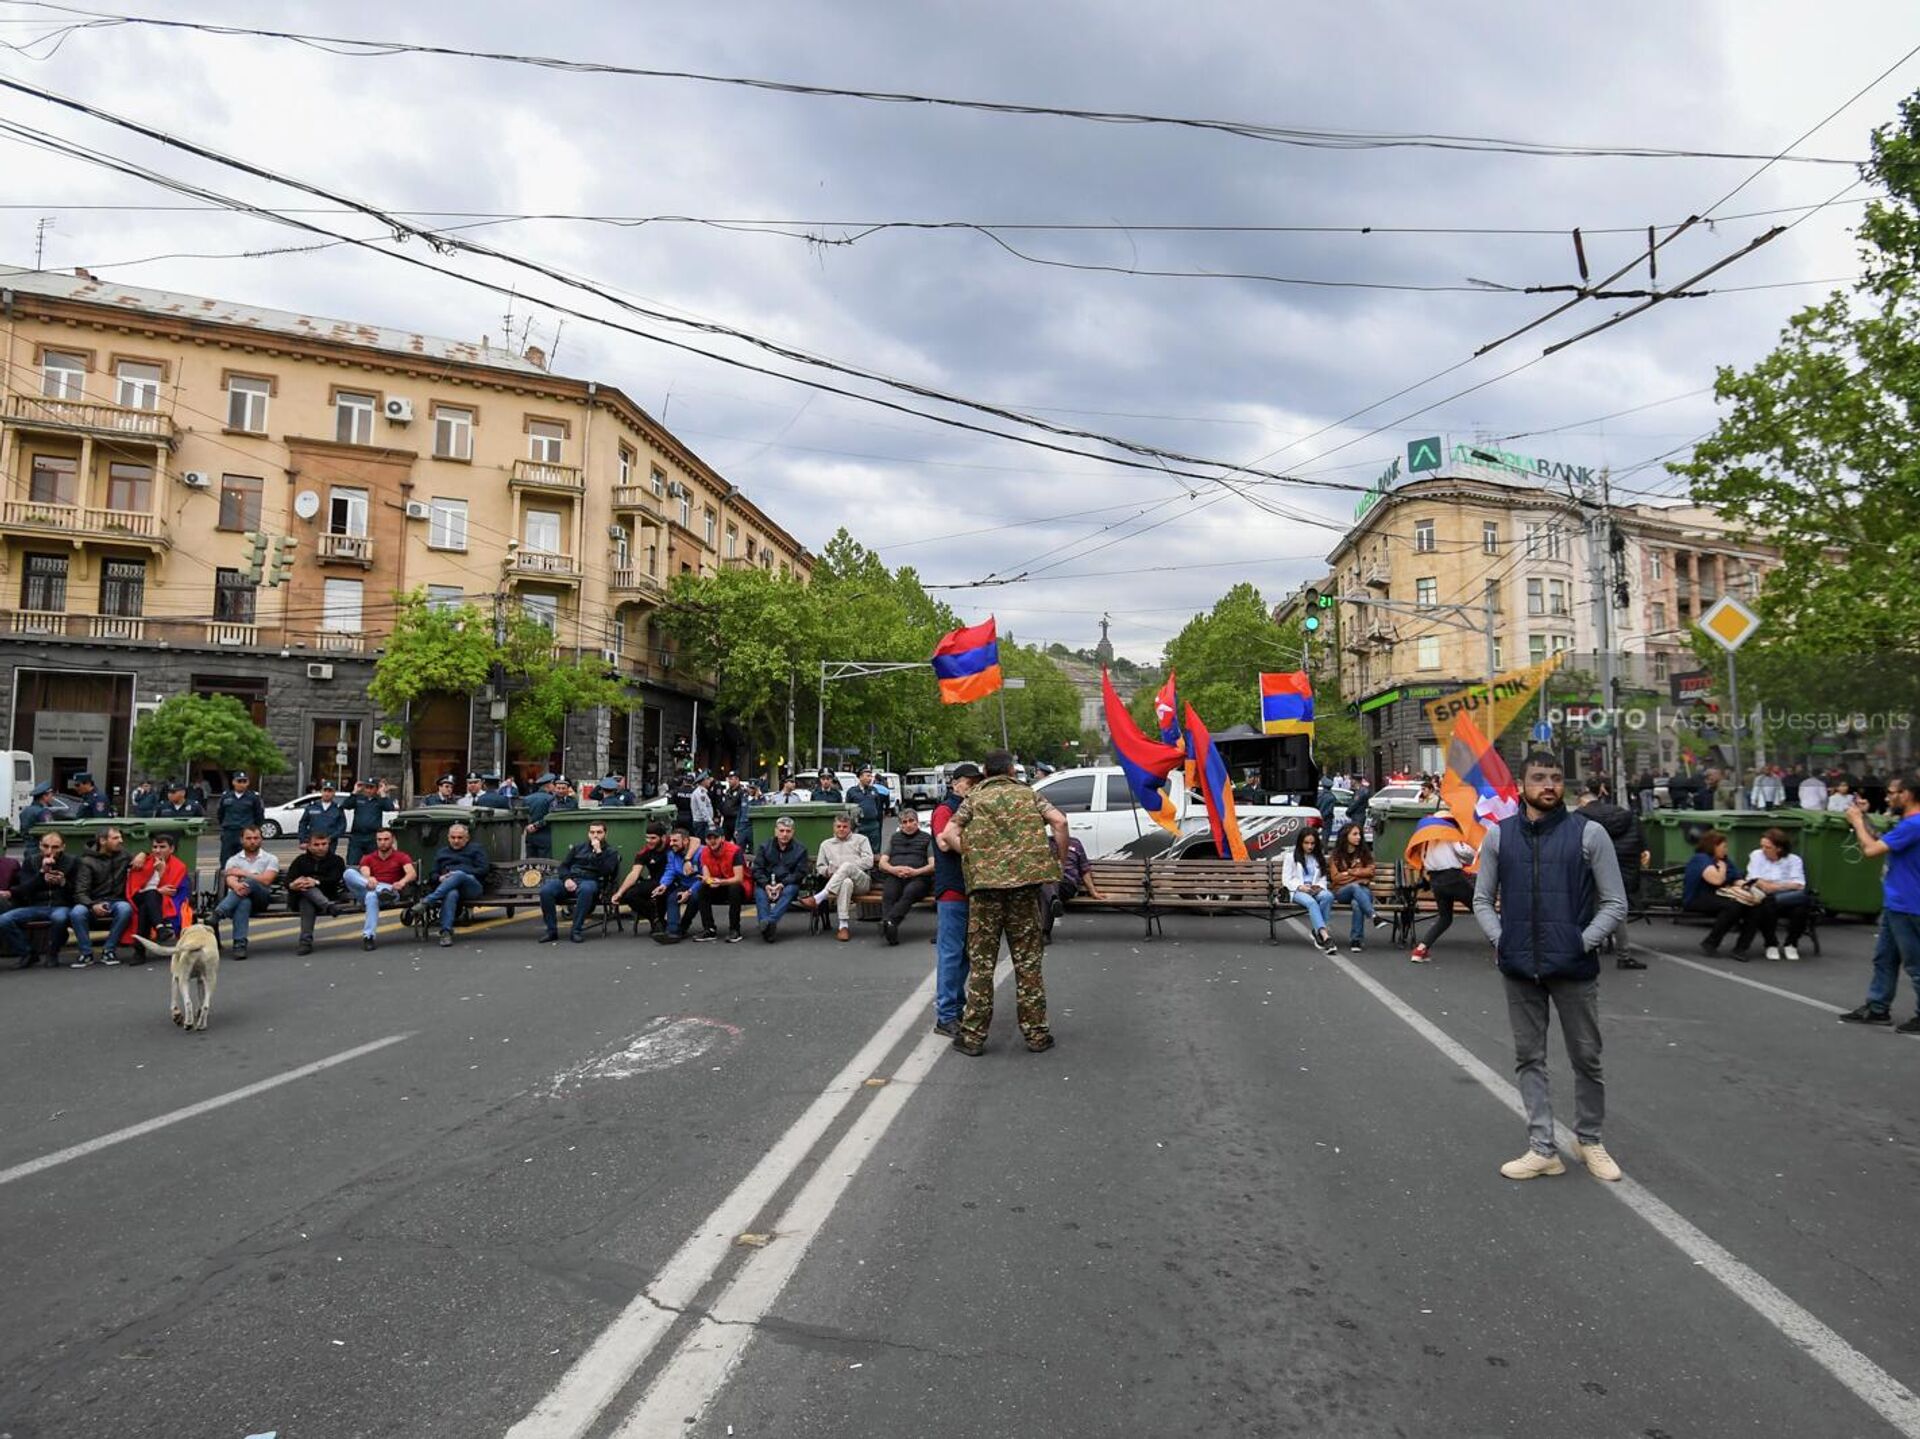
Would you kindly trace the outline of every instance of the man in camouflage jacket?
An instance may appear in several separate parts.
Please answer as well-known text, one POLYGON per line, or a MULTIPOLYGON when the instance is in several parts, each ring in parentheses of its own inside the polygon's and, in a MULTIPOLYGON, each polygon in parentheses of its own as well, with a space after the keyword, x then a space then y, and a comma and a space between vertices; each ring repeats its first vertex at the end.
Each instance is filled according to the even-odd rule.
POLYGON ((1066 851, 1068 832, 1064 814, 1013 777, 1013 756, 1006 749, 989 752, 984 763, 985 778, 971 790, 943 832, 949 847, 963 853, 969 903, 967 1000, 953 1047, 970 1057, 983 1054, 992 1016, 995 968, 1003 932, 1007 937, 1014 969, 1018 1021, 1028 1048, 1038 1053, 1054 1046, 1047 1021, 1042 962, 1044 946, 1040 913, 1040 887, 1060 879, 1058 854, 1066 851), (1049 842, 1049 829, 1059 844, 1049 842))

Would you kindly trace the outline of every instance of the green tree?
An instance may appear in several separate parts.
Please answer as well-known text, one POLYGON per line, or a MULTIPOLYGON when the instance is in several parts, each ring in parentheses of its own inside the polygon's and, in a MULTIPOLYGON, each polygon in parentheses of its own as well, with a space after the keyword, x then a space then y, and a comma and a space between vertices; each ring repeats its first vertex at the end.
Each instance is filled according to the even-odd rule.
POLYGON ((132 753, 137 764, 149 774, 182 773, 191 777, 207 765, 226 771, 244 769, 256 775, 279 774, 289 767, 265 730, 255 723, 248 710, 232 697, 183 694, 170 697, 140 720, 132 735, 132 753))
POLYGON ((627 711, 635 699, 621 680, 596 658, 556 659, 553 632, 533 617, 521 614, 512 620, 500 658, 508 684, 508 711, 505 727, 508 740, 521 755, 550 754, 559 744, 568 715, 604 708, 627 711))
POLYGON ((497 653, 489 621, 475 606, 442 607, 431 604, 424 591, 418 590, 399 596, 394 628, 375 667, 367 692, 384 715, 394 717, 393 728, 413 700, 434 693, 470 694, 488 683, 497 653))

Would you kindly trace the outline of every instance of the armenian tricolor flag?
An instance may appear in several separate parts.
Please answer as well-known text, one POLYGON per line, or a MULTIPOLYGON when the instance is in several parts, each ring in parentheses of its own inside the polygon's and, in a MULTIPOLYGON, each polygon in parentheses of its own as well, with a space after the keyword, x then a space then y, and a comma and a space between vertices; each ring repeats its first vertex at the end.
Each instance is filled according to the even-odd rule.
POLYGON ((983 623, 958 629, 944 636, 937 645, 931 662, 938 681, 941 700, 949 704, 970 703, 1002 689, 1003 678, 999 660, 995 619, 991 617, 983 623))
POLYGON ((1237 819, 1232 785, 1224 759, 1212 744, 1210 733, 1189 703, 1184 709, 1188 739, 1189 762, 1199 771, 1206 809, 1217 853, 1238 861, 1246 861, 1249 856, 1237 819))
POLYGON ((1113 688, 1109 674, 1103 669, 1103 700, 1114 753, 1138 804, 1156 822, 1171 833, 1178 834, 1179 827, 1172 798, 1166 791, 1166 776, 1181 765, 1185 755, 1178 747, 1153 741, 1142 734, 1113 688))
POLYGON ((1314 731, 1314 703, 1310 678, 1305 671, 1284 673, 1260 673, 1260 686, 1262 730, 1267 735, 1312 735, 1314 731))
POLYGON ((1473 843, 1451 815, 1443 811, 1422 818, 1416 825, 1404 848, 1403 859, 1411 868, 1424 869, 1424 852, 1429 845, 1436 842, 1467 844, 1473 843))

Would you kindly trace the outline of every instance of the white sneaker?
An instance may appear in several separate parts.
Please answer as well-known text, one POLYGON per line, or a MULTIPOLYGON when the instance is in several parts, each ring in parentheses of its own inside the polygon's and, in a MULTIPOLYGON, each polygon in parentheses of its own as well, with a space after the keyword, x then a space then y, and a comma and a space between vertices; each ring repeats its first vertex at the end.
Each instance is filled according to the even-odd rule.
POLYGON ((1564 1174, 1566 1168, 1557 1153, 1541 1154, 1530 1149, 1524 1155, 1502 1165, 1500 1171, 1504 1177, 1515 1180, 1525 1180, 1545 1176, 1556 1176, 1564 1174))
POLYGON ((1782 952, 1779 947, 1770 945, 1765 948, 1765 959, 1772 961, 1779 961, 1782 957, 1782 952))
POLYGON ((1796 946, 1790 944, 1785 946, 1782 951, 1782 957, 1787 961, 1792 962, 1796 962, 1800 960, 1801 956, 1796 946))
POLYGON ((1593 1177, 1608 1182, 1617 1182, 1623 1177, 1621 1169, 1602 1144, 1576 1144, 1577 1154, 1593 1177))

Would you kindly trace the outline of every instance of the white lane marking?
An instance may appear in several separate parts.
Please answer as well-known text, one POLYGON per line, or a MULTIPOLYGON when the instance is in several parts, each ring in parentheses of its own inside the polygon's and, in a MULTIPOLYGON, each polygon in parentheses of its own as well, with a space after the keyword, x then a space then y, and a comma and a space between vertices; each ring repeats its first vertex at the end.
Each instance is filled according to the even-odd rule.
POLYGON ((550 1093, 556 1095, 592 1080, 621 1079, 664 1070, 705 1056, 719 1048, 736 1045, 742 1034, 741 1028, 709 1017, 664 1015, 655 1017, 648 1025, 608 1053, 560 1071, 553 1078, 550 1093))
POLYGON ((1843 1007, 1805 995, 1720 969, 1699 961, 1673 954, 1650 946, 1641 945, 1636 948, 1655 955, 1669 962, 1678 964, 1705 974, 1809 1006, 1831 1015, 1843 1012, 1843 1007))
POLYGON ((4 1170, 0 1170, 0 1185, 12 1182, 186 1120, 362 1057, 412 1037, 412 1032, 390 1036, 344 1051, 231 1091, 4 1170))
MULTIPOLYGON (((737 1366, 759 1323, 777 1300, 833 1210, 935 1062, 952 1043, 942 1035, 928 1033, 912 1051, 811 1176, 774 1225, 771 1242, 754 1250, 707 1313, 700 1317, 612 1439, 649 1439, 683 1432, 703 1414, 737 1366)), ((1002 964, 997 986, 1012 970, 1002 964)))
MULTIPOLYGON (((645 1287, 569 1369, 549 1394, 506 1433, 506 1439, 580 1439, 642 1365, 662 1338, 734 1249, 736 1237, 750 1226, 856 1094, 867 1092, 864 1082, 912 1026, 925 1022, 935 982, 930 973, 825 1088, 645 1287)), ((873 1092, 885 1095, 891 1086, 873 1092)))
MULTIPOLYGON (((1920 1439, 1920 1397, 1854 1348, 1839 1335, 1634 1180, 1626 1179, 1602 1186, 1828 1372, 1908 1439, 1920 1439)), ((1329 954, 1328 959, 1523 1120, 1526 1112, 1517 1090, 1463 1046, 1346 958, 1329 954)), ((1556 1121, 1556 1142, 1571 1153, 1575 1137, 1556 1121)))

